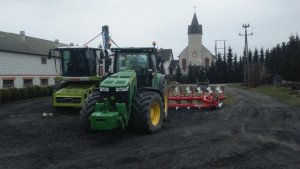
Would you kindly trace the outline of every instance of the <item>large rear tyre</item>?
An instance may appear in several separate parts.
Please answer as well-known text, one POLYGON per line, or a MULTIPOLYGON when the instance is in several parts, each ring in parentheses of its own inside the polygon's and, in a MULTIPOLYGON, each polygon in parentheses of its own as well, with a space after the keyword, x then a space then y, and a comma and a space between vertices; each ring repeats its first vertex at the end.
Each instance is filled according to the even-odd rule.
POLYGON ((80 117, 84 126, 87 130, 91 130, 90 127, 90 122, 89 118, 92 113, 95 112, 95 107, 96 103, 101 101, 102 99, 99 92, 95 92, 91 94, 90 94, 83 103, 81 107, 80 113, 80 117))
POLYGON ((158 131, 162 128, 164 113, 162 99, 159 94, 151 91, 144 91, 140 93, 133 99, 133 102, 132 111, 129 123, 130 127, 134 130, 140 133, 144 133, 149 134, 154 133, 158 131))

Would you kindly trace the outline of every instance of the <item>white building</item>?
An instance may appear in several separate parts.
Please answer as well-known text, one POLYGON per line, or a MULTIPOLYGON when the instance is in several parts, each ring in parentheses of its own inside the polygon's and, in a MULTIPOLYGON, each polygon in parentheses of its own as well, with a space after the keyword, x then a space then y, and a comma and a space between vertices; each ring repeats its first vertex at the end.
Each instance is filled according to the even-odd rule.
POLYGON ((191 25, 188 26, 188 46, 184 48, 184 50, 180 53, 179 58, 179 65, 183 74, 187 74, 188 72, 188 66, 190 65, 194 66, 209 67, 215 60, 215 56, 213 56, 211 52, 202 44, 202 25, 199 25, 198 20, 196 14, 194 14, 193 19, 191 25))
POLYGON ((158 54, 160 55, 162 63, 163 63, 164 73, 168 75, 170 74, 169 69, 170 65, 172 60, 174 60, 172 49, 165 49, 161 48, 160 50, 159 48, 158 54))
POLYGON ((13 87, 20 88, 29 86, 38 85, 45 86, 54 84, 54 77, 59 76, 55 69, 55 65, 53 59, 48 61, 47 57, 49 49, 54 47, 63 46, 63 44, 60 44, 58 40, 52 41, 45 40, 32 37, 26 36, 24 31, 20 31, 20 34, 16 34, 4 32, 0 32, 0 88, 4 88, 13 87))

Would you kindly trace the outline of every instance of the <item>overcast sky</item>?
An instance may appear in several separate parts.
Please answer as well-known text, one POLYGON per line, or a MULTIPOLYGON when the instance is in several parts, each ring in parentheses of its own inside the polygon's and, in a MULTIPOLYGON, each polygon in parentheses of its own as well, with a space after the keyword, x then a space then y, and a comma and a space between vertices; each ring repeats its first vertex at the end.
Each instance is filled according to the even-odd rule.
MULTIPOLYGON (((52 40, 58 39, 64 43, 68 43, 72 42, 79 45, 82 45, 101 32, 102 25, 108 25, 109 26, 112 39, 121 47, 151 46, 153 40, 157 41, 159 47, 172 49, 175 57, 187 46, 187 28, 191 23, 195 6, 199 23, 203 25, 203 43, 214 55, 214 40, 227 40, 227 45, 231 46, 236 54, 241 54, 244 47, 244 37, 240 37, 238 33, 244 33, 242 26, 243 23, 250 23, 249 33, 254 32, 253 36, 249 37, 249 45, 250 49, 259 48, 269 48, 279 43, 288 41, 289 35, 298 33, 300 29, 300 0, 47 0, 0 0, 0 31, 15 33, 19 33, 20 30, 24 30, 26 35, 43 39, 52 40)), ((98 46, 103 40, 99 38, 89 45, 92 46, 98 46)))

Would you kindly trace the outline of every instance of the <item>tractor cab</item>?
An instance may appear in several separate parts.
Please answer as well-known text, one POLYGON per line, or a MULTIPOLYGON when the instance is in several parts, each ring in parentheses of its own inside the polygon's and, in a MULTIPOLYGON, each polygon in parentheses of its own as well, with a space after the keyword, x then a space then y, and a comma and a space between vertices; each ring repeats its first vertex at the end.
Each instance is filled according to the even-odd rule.
MULTIPOLYGON (((105 70, 101 70, 100 63, 103 63, 103 59, 108 56, 108 52, 98 48, 78 47, 59 47, 51 50, 50 49, 48 58, 57 57, 59 58, 61 76, 66 77, 88 77, 93 76, 102 75, 105 70)), ((101 67, 105 67, 104 65, 101 67)))
POLYGON ((152 85, 152 81, 154 76, 157 72, 156 67, 156 49, 154 48, 114 48, 110 49, 115 53, 114 64, 114 72, 118 72, 126 70, 133 70, 137 73, 137 78, 140 79, 144 79, 142 80, 138 80, 137 84, 138 88, 147 87, 151 87, 152 85))

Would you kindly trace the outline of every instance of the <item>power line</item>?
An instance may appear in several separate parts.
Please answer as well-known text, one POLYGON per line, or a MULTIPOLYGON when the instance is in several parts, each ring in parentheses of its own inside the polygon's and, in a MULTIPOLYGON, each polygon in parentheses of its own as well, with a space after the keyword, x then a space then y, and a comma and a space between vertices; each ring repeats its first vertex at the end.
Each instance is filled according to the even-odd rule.
MULTIPOLYGON (((300 13, 300 12, 296 12, 298 13, 294 13, 294 14, 287 17, 285 17, 276 21, 266 24, 260 26, 257 28, 262 28, 271 26, 279 23, 282 24, 282 22, 285 22, 291 20, 289 19, 293 19, 293 17, 298 16, 300 13)), ((294 19, 298 20, 300 18, 298 17, 294 19)))
POLYGON ((226 52, 226 40, 215 40, 215 55, 217 58, 218 51, 219 49, 223 49, 224 50, 224 54, 223 52, 224 55, 223 58, 225 62, 226 52), (223 46, 224 45, 222 48, 218 48, 218 42, 223 42, 223 46))

